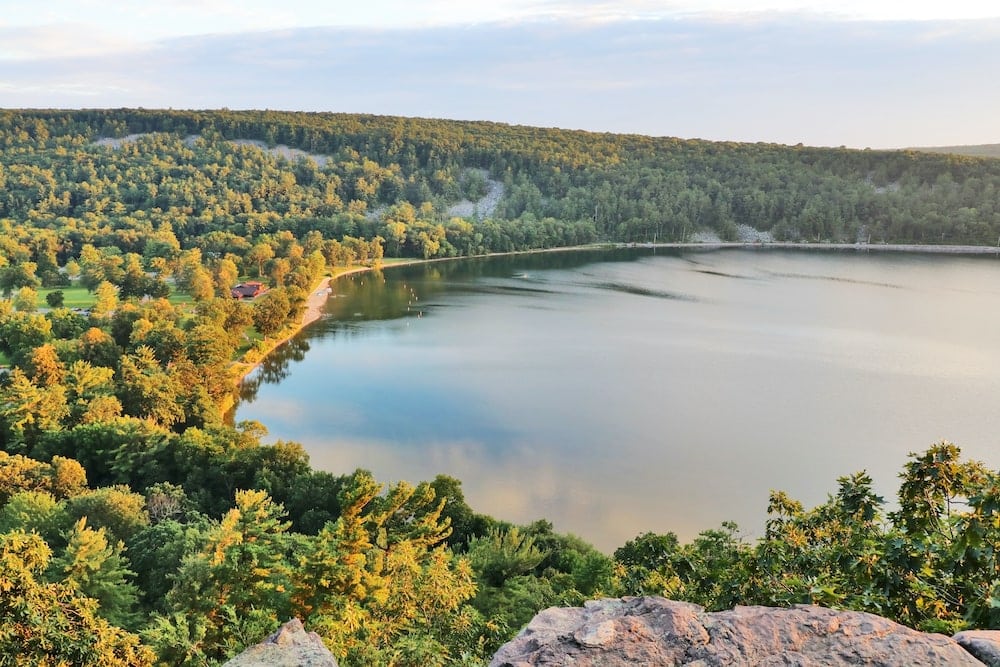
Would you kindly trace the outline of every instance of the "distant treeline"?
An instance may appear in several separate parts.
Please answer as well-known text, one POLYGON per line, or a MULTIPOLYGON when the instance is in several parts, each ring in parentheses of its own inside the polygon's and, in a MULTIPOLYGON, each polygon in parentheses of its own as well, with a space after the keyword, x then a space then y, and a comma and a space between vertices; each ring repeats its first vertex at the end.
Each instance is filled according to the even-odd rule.
POLYGON ((115 232, 142 225, 130 219, 142 211, 145 224, 169 223, 185 248, 210 231, 245 237, 287 229, 298 236, 315 229, 327 236, 383 237, 388 255, 444 256, 571 244, 588 241, 681 241, 700 231, 712 231, 724 239, 736 239, 738 225, 749 225, 780 240, 995 244, 1000 234, 997 188, 1000 183, 1000 160, 952 155, 715 142, 545 129, 489 123, 318 113, 208 111, 88 110, 0 112, 0 216, 58 228, 60 218, 84 231, 99 221, 115 232), (504 196, 490 219, 460 221, 447 214, 448 206, 465 197, 475 199, 485 191, 479 169, 505 185, 504 196), (321 165, 309 159, 283 160, 251 146, 230 144, 227 140, 255 140, 330 157, 321 165), (118 148, 93 146, 95 138, 155 133, 118 148))

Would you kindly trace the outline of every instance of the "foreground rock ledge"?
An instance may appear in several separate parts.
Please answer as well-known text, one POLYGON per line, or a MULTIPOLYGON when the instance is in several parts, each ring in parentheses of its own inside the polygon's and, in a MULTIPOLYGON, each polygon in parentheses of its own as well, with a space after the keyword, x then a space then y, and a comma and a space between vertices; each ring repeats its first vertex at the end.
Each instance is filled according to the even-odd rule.
POLYGON ((297 619, 293 619, 280 627, 277 631, 262 642, 247 649, 223 665, 223 667, 338 667, 337 661, 324 645, 321 638, 315 633, 305 631, 301 622, 297 619))
POLYGON ((906 666, 980 666, 984 665, 952 639, 940 634, 922 633, 875 615, 803 605, 788 609, 752 606, 710 614, 697 605, 652 597, 591 600, 582 608, 550 608, 539 613, 517 637, 500 648, 489 667, 566 666, 581 667, 656 666, 685 665, 701 667, 739 665, 775 666, 780 665, 817 666, 861 665, 906 666))

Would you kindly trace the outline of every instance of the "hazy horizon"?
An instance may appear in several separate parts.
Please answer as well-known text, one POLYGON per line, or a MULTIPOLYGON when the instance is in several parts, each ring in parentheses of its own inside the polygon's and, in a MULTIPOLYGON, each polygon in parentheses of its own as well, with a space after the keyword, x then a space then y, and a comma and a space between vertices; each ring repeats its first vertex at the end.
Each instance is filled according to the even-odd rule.
POLYGON ((832 12, 817 0, 713 0, 693 1, 501 0, 485 5, 432 1, 373 0, 360 6, 292 0, 278 4, 264 0, 157 1, 113 3, 108 0, 55 0, 43 6, 14 0, 0 19, 0 108, 74 108, 279 109, 489 121, 543 127, 728 141, 882 148, 1000 144, 1000 90, 988 84, 1000 68, 1000 6, 974 0, 927 6, 884 1, 875 7, 851 0, 832 12))

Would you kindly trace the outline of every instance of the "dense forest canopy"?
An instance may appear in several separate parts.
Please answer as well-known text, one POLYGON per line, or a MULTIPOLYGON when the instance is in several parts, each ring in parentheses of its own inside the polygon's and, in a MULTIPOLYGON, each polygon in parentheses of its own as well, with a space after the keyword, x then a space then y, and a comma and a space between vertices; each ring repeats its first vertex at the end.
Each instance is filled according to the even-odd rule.
POLYGON ((870 151, 730 143, 579 132, 484 123, 316 113, 96 110, 92 111, 8 111, 0 113, 1 185, 0 218, 76 228, 74 241, 116 241, 125 247, 140 229, 168 224, 184 248, 212 231, 244 237, 287 229, 300 236, 313 229, 330 236, 384 237, 388 255, 442 256, 569 244, 585 241, 681 241, 702 230, 712 230, 724 239, 736 239, 736 225, 748 225, 782 240, 995 244, 1000 232, 996 192, 1000 176, 1000 160, 904 151, 870 151), (473 201, 483 190, 476 168, 504 184, 504 195, 492 215, 470 227, 452 219, 447 207, 467 194, 473 201), (248 140, 287 146, 321 157, 284 160, 250 145, 231 143, 248 140), (117 148, 93 144, 99 138, 144 135, 117 148))
POLYGON ((749 544, 730 523, 681 545, 674 535, 641 534, 610 556, 541 520, 519 527, 473 511, 455 478, 383 486, 364 471, 317 472, 298 443, 260 444, 267 430, 260 423, 225 424, 241 372, 295 328, 309 292, 323 276, 350 265, 379 268, 385 257, 444 257, 595 242, 680 241, 707 234, 734 240, 746 227, 785 240, 995 244, 1000 233, 1000 160, 946 155, 725 143, 590 133, 480 123, 333 114, 127 110, 0 111, 0 444, 0 656, 17 656, 25 664, 216 665, 297 615, 348 665, 478 665, 541 608, 603 595, 658 593, 718 608, 740 603, 783 604, 815 602, 874 611, 922 628, 996 627, 1000 602, 1000 477, 979 464, 961 461, 957 447, 942 442, 905 463, 897 511, 887 514, 864 473, 843 479, 825 504, 809 510, 779 491, 771 499, 766 536, 749 544), (231 296, 240 280, 261 283, 267 291, 248 302, 231 296))

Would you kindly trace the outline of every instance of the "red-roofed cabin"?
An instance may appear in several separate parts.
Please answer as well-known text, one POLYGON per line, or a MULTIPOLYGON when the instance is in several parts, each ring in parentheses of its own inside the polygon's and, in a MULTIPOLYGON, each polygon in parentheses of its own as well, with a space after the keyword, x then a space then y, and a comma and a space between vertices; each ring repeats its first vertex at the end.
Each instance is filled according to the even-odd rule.
POLYGON ((262 283, 257 281, 248 281, 237 285, 231 289, 231 294, 232 298, 237 299, 253 298, 267 291, 262 283))

